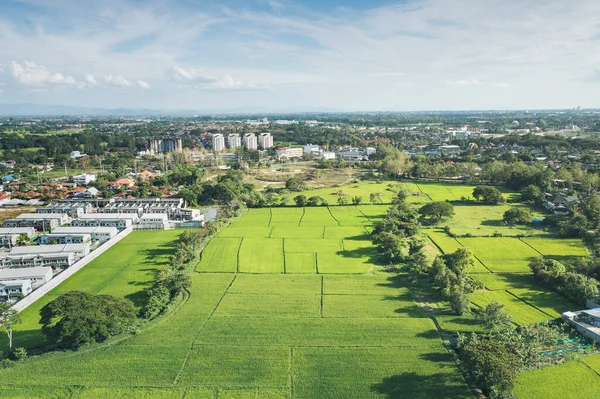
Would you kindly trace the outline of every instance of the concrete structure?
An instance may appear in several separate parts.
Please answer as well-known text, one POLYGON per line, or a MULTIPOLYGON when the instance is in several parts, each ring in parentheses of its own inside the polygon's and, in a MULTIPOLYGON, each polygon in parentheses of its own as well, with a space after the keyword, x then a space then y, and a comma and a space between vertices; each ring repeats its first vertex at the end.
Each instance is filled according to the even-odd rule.
POLYGON ((72 220, 71 226, 78 227, 114 227, 119 230, 123 230, 131 226, 135 223, 139 222, 139 216, 132 214, 121 214, 108 213, 104 214, 90 214, 89 217, 72 220), (137 219, 132 219, 131 216, 133 216, 137 219))
POLYGON ((229 134, 227 137, 227 144, 228 148, 233 149, 241 147, 241 139, 239 135, 240 134, 229 134))
POLYGON ((155 139, 151 139, 149 143, 149 149, 151 154, 156 154, 174 152, 183 152, 182 138, 176 137, 165 137, 163 138, 155 139))
POLYGON ((0 281, 0 302, 11 302, 22 298, 28 295, 33 291, 32 286, 30 280, 14 280, 12 281, 0 281))
POLYGON ((59 227, 52 232, 54 234, 90 234, 92 242, 98 242, 103 243, 115 237, 118 233, 118 229, 115 227, 81 227, 65 226, 63 227, 59 227))
POLYGON ((251 150, 256 151, 258 148, 258 144, 256 135, 253 133, 248 133, 244 134, 244 140, 243 138, 244 148, 247 150, 251 150))
POLYGON ((90 234, 84 233, 54 233, 45 234, 40 236, 37 241, 38 245, 59 244, 91 243, 92 239, 90 234))
POLYGON ((222 152, 225 148, 225 139, 223 135, 218 133, 211 135, 211 143, 213 151, 218 152, 222 152))
POLYGON ((258 144, 261 149, 265 150, 269 149, 273 147, 273 138, 271 134, 269 133, 261 133, 258 137, 258 144))
POLYGON ((69 203, 52 203, 47 206, 43 208, 37 208, 36 213, 50 214, 55 213, 67 214, 70 218, 76 218, 80 217, 84 214, 92 212, 92 205, 88 203, 76 202, 71 202, 69 203))
POLYGON ((303 148, 294 148, 282 147, 278 147, 276 150, 277 157, 279 160, 295 158, 300 158, 302 157, 304 153, 303 148))
POLYGON ((72 265, 75 261, 74 253, 70 252, 60 252, 56 253, 44 253, 15 255, 6 255, 0 256, 0 269, 7 268, 20 268, 43 267, 52 267, 53 269, 66 268, 72 265))
POLYGON ((9 253, 10 256, 32 255, 39 254, 71 253, 73 254, 75 259, 77 260, 86 256, 90 253, 90 245, 87 243, 70 243, 68 244, 42 245, 36 246, 25 246, 13 248, 9 253))
POLYGON ((20 228, 0 228, 0 247, 12 247, 16 245, 20 236, 24 236, 28 238, 28 239, 34 236, 36 232, 34 228, 30 227, 22 227, 20 228))
POLYGON ((86 173, 78 175, 77 175, 73 177, 73 182, 79 185, 86 185, 93 181, 96 181, 96 174, 86 173))
POLYGON ((132 214, 140 216, 143 214, 145 207, 140 204, 115 203, 114 203, 112 203, 103 208, 100 208, 96 211, 101 214, 110 213, 119 214, 124 213, 128 214, 132 214))
POLYGON ((165 230, 170 229, 169 218, 167 214, 144 214, 140 219, 139 223, 136 225, 134 225, 134 229, 143 230, 165 230))
POLYGON ((584 310, 572 312, 566 312, 562 314, 562 319, 573 327, 583 335, 599 343, 600 343, 600 308, 595 308, 597 309, 584 310))
POLYGON ((51 267, 32 267, 29 268, 8 269, 10 268, 0 269, 0 282, 22 280, 30 280, 33 289, 37 288, 49 282, 53 277, 53 272, 51 267))
POLYGON ((44 231, 55 228, 61 225, 70 223, 71 219, 67 214, 59 213, 49 213, 45 214, 31 213, 24 213, 13 219, 8 219, 4 221, 4 227, 32 227, 39 231, 44 231))

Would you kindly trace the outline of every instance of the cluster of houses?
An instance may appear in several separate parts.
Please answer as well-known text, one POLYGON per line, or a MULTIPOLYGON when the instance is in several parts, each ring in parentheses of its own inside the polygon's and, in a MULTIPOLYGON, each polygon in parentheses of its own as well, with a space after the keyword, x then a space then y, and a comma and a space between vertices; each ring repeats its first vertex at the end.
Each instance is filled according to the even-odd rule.
POLYGON ((64 199, 41 208, 37 208, 35 213, 24 213, 14 218, 5 220, 0 230, 0 301, 14 301, 26 296, 49 281, 57 274, 85 258, 100 246, 115 237, 123 230, 163 230, 178 227, 202 227, 204 223, 204 215, 198 210, 185 208, 183 199, 178 198, 158 199, 131 199, 111 198, 109 199, 64 199))

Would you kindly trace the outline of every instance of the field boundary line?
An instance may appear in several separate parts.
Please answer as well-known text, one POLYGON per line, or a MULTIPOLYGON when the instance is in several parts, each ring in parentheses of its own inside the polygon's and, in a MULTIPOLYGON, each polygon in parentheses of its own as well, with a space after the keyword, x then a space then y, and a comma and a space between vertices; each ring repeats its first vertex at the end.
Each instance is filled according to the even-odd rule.
POLYGON ((372 222, 368 215, 366 215, 359 207, 358 210, 371 224, 372 222))
POLYGON ((325 239, 326 226, 323 226, 323 227, 322 237, 320 238, 325 239))
MULTIPOLYGON (((494 274, 496 273, 490 269, 478 256, 473 253, 472 254, 473 258, 480 262, 481 265, 491 273, 494 274)), ((461 247, 465 248, 469 249, 468 248, 464 246, 464 244, 460 242, 457 238, 453 237, 453 238, 461 247)))
POLYGON ((319 274, 318 261, 318 254, 317 252, 313 253, 315 254, 315 268, 316 274, 319 274))
POLYGON ((305 214, 305 207, 302 208, 302 213, 298 222, 298 227, 301 227, 301 225, 303 218, 305 214))
POLYGON ((425 193, 417 183, 413 181, 413 182, 417 187, 421 193, 425 195, 425 196, 429 198, 430 201, 434 201, 433 200, 429 194, 425 193))
POLYGON ((103 284, 96 292, 96 294, 98 293, 109 285, 116 277, 116 275, 120 274, 124 271, 130 266, 137 255, 139 255, 141 251, 143 251, 150 244, 144 244, 141 249, 136 252, 136 255, 133 256, 126 265, 117 272, 112 275, 113 276, 103 284))
POLYGON ((548 313, 534 305, 530 303, 524 299, 519 297, 507 289, 504 290, 504 291, 516 299, 537 310, 551 318, 556 319, 556 317, 554 317, 548 313))
POLYGON ((285 240, 286 239, 282 238, 282 245, 283 263, 283 273, 286 274, 287 274, 286 256, 285 247, 285 240))
POLYGON ((600 373, 593 368, 585 362, 585 358, 581 358, 576 360, 578 361, 584 365, 586 367, 592 371, 597 375, 600 376, 600 373))
POLYGON ((445 254, 445 252, 435 241, 428 233, 427 236, 429 239, 433 244, 440 252, 440 253, 445 254))
POLYGON ((324 276, 321 276, 321 284, 320 303, 320 317, 323 318, 323 310, 324 292, 324 276))
POLYGON ((174 380, 173 385, 177 385, 181 378, 184 370, 192 353, 195 346, 196 341, 200 335, 203 329, 208 323, 220 305, 220 304, 227 294, 229 289, 233 284, 237 277, 237 275, 234 275, 231 281, 224 291, 221 297, 211 312, 202 324, 199 329, 192 341, 188 350, 185 358, 181 367, 174 380))
POLYGON ((525 241, 520 237, 518 237, 518 240, 522 242, 529 247, 539 254, 541 255, 539 256, 546 256, 530 244, 525 241))
POLYGON ((337 223, 339 228, 340 225, 341 226, 340 222, 333 214, 330 207, 328 206, 327 208, 330 215, 337 223))
POLYGON ((271 227, 272 217, 273 217, 272 208, 269 208, 269 213, 270 215, 268 225, 267 227, 271 227))
POLYGON ((237 252, 236 261, 236 273, 239 273, 240 265, 240 255, 242 244, 244 239, 243 236, 240 240, 240 241, 237 252))
POLYGON ((291 345, 290 347, 289 358, 289 365, 288 369, 289 377, 289 387, 290 399, 292 399, 294 391, 293 386, 294 382, 293 377, 293 367, 294 353, 294 349, 291 345))

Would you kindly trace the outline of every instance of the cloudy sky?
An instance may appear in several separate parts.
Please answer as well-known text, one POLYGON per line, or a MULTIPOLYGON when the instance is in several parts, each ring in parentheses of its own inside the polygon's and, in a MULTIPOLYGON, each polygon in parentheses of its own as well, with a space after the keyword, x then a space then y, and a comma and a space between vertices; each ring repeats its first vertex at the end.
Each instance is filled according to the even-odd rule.
POLYGON ((564 0, 354 0, 344 1, 318 0, 0 0, 0 103, 27 103, 115 108, 187 109, 191 110, 257 108, 273 110, 297 109, 380 110, 495 109, 600 107, 600 0, 579 0, 575 3, 564 0))

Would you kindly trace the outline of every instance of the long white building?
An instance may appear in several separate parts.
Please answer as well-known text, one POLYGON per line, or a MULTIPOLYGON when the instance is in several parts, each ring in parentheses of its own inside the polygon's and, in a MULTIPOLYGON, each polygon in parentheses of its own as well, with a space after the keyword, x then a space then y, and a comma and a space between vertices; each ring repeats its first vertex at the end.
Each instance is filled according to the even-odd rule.
POLYGON ((269 133, 261 133, 258 137, 258 144, 261 149, 265 150, 269 149, 273 147, 273 136, 269 133))
POLYGON ((19 237, 22 236, 29 238, 33 237, 35 234, 35 229, 32 227, 16 227, 12 228, 0 228, 0 247, 12 247, 17 245, 19 237))
POLYGON ((234 133, 227 135, 227 144, 228 148, 233 149, 241 147, 241 139, 239 134, 232 134, 234 133))
POLYGON ((212 134, 211 141, 213 151, 218 152, 222 152, 225 148, 225 139, 223 135, 218 133, 214 134, 212 134))
POLYGON ((248 133, 244 134, 244 148, 247 150, 251 150, 256 151, 258 148, 258 144, 256 135, 253 133, 248 133))
POLYGON ((98 242, 102 243, 107 241, 115 237, 118 233, 118 229, 115 227, 86 227, 64 226, 56 229, 51 233, 56 234, 90 234, 92 242, 98 242))
POLYGON ((33 227, 39 231, 44 231, 55 228, 61 225, 70 223, 71 219, 67 214, 59 213, 24 213, 13 219, 8 219, 4 221, 4 227, 33 227))
POLYGON ((0 282, 20 280, 30 280, 34 289, 47 283, 53 278, 53 272, 51 267, 32 267, 30 268, 24 268, 12 269, 8 268, 0 269, 0 282))
POLYGON ((77 243, 73 244, 58 244, 48 245, 30 246, 14 247, 9 253, 10 256, 16 256, 29 255, 44 254, 67 253, 72 253, 76 260, 77 260, 86 256, 90 253, 90 245, 87 243, 77 243))

